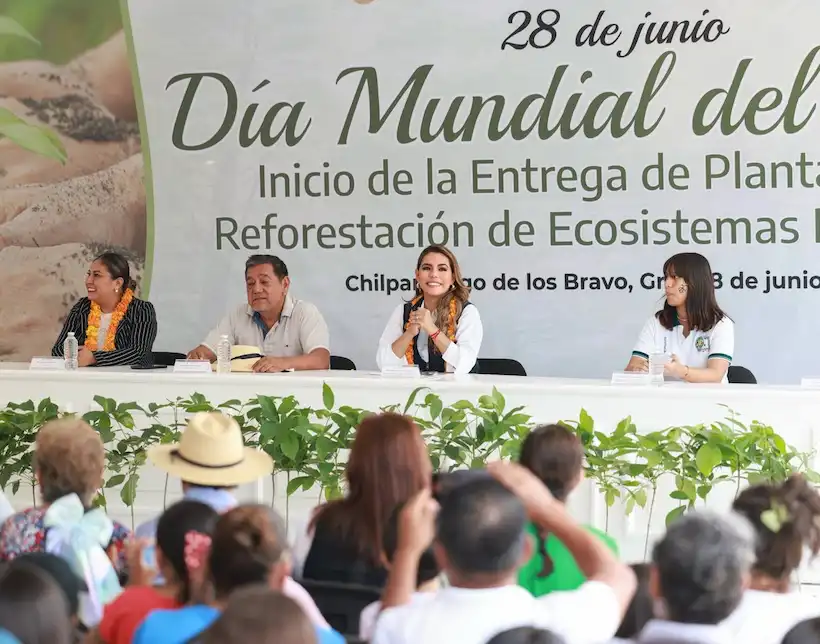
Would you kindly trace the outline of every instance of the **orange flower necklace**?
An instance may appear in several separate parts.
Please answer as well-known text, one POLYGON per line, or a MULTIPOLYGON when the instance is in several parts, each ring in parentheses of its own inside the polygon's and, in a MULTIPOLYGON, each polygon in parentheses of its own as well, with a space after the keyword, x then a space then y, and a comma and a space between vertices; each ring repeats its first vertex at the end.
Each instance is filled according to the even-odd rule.
MULTIPOLYGON (((449 313, 447 325, 446 335, 452 343, 456 341, 456 325, 455 321, 457 308, 456 298, 452 296, 449 305, 449 313)), ((405 353, 406 360, 408 365, 414 365, 414 352, 413 347, 416 341, 415 337, 408 346, 405 353)), ((424 296, 419 295, 411 301, 411 307, 416 305, 424 296)), ((404 330, 406 331, 410 325, 409 320, 405 325, 404 330)))
POLYGON ((99 303, 91 302, 91 309, 88 318, 88 324, 84 346, 88 349, 92 351, 100 350, 105 351, 111 351, 115 350, 115 338, 118 327, 125 315, 134 295, 132 289, 126 289, 120 301, 114 309, 104 342, 100 349, 98 337, 102 313, 99 303))

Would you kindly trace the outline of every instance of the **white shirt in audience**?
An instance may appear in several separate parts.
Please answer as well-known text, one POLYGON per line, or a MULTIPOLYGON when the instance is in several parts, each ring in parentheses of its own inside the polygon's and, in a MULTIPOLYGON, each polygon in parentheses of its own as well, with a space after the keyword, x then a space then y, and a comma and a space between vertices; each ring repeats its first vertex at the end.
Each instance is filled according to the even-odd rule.
POLYGON ((798 592, 782 593, 747 590, 738 608, 723 624, 733 635, 733 641, 749 644, 779 644, 787 632, 800 621, 820 616, 820 598, 798 592))
POLYGON ((638 644, 668 644, 672 642, 685 642, 689 644, 747 644, 739 640, 735 640, 729 631, 721 625, 708 625, 681 623, 655 619, 646 624, 639 635, 634 641, 638 644))
POLYGON ((527 590, 515 585, 484 589, 472 589, 449 587, 434 593, 420 593, 408 604, 383 610, 378 618, 371 644, 484 644, 498 633, 522 626, 532 626, 549 629, 573 644, 599 644, 612 638, 621 621, 619 605, 614 591, 605 584, 593 581, 585 583, 576 591, 551 593, 536 599, 527 590))
MULTIPOLYGON (((379 616, 381 608, 381 601, 377 601, 370 604, 363 609, 360 615, 359 630, 359 638, 368 642, 372 638, 377 620, 379 616)), ((421 597, 431 593, 417 592, 412 595, 410 603, 413 604, 421 597)))

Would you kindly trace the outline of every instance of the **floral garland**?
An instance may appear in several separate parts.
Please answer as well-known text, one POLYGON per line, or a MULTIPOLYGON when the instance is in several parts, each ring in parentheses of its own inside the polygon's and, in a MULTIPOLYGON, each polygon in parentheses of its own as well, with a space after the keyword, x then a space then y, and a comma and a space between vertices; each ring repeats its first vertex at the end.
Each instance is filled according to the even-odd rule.
POLYGON ((92 351, 100 350, 105 351, 111 351, 115 350, 115 339, 117 330, 120 323, 124 317, 129 306, 134 296, 133 290, 129 288, 125 290, 121 299, 112 313, 112 317, 108 328, 106 337, 101 349, 99 345, 98 336, 102 313, 101 309, 98 303, 92 301, 89 315, 84 346, 88 349, 92 351))
MULTIPOLYGON (((449 313, 447 325, 446 335, 452 343, 456 341, 456 322, 455 322, 457 307, 456 298, 452 296, 449 305, 449 313)), ((415 342, 415 337, 406 348, 405 357, 408 365, 414 365, 414 351, 413 346, 415 342)), ((411 308, 417 304, 422 298, 421 294, 411 301, 411 308)), ((410 327, 409 317, 404 329, 405 331, 410 327)), ((434 344, 434 349, 436 349, 434 344)))

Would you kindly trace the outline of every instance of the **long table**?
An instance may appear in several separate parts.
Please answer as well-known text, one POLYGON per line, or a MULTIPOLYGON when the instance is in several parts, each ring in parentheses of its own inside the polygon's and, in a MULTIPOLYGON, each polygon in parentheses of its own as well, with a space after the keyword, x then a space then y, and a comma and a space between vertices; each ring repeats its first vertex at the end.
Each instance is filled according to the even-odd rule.
MULTIPOLYGON (((660 387, 616 386, 607 381, 470 375, 466 376, 442 375, 412 379, 389 377, 362 371, 303 372, 274 374, 181 374, 166 370, 141 371, 124 368, 94 368, 71 372, 30 370, 27 364, 4 363, 0 365, 0 409, 9 402, 36 401, 49 397, 65 411, 82 413, 95 408, 94 395, 146 405, 198 393, 215 403, 233 399, 246 400, 260 394, 276 396, 293 395, 302 404, 321 408, 323 383, 331 386, 337 403, 376 411, 385 406, 404 403, 413 389, 424 385, 439 395, 446 406, 464 398, 473 402, 496 388, 505 396, 508 408, 521 405, 538 423, 577 419, 582 408, 594 418, 596 431, 611 432, 622 418, 630 416, 641 433, 676 425, 689 425, 725 419, 729 407, 746 423, 756 419, 771 425, 792 445, 801 450, 812 450, 816 444, 815 433, 820 427, 820 391, 787 386, 666 384, 660 387)), ((570 507, 577 519, 602 528, 608 520, 607 530, 619 540, 625 559, 643 559, 648 512, 637 509, 628 518, 619 502, 607 513, 602 494, 587 483, 572 496, 570 507)), ((148 468, 142 477, 135 506, 137 522, 161 511, 166 495, 166 477, 148 468)), ((283 510, 285 486, 277 483, 275 499, 269 480, 241 490, 242 497, 272 503, 283 510)), ((315 491, 297 493, 289 503, 290 526, 300 526, 318 500, 315 491)), ((663 533, 665 515, 675 504, 664 496, 652 516, 651 534, 663 533)), ((709 498, 708 505, 727 507, 734 491, 731 485, 709 498)), ((130 513, 124 506, 113 504, 109 509, 116 518, 130 523, 130 513)), ((31 491, 21 491, 13 501, 20 506, 31 501, 31 491)), ((168 501, 178 497, 177 483, 170 483, 168 501)))

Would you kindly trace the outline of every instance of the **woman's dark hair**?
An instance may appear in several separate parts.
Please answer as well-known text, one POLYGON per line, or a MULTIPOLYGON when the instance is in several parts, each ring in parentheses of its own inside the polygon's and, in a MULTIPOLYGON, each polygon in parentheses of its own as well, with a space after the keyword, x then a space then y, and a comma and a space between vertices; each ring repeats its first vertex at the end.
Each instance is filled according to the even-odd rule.
POLYGON ((219 518, 214 529, 209 560, 209 571, 217 598, 226 598, 236 589, 244 586, 267 583, 273 567, 282 560, 287 550, 287 537, 283 523, 277 514, 267 506, 259 505, 243 505, 230 510, 219 518))
POLYGON ((111 251, 107 251, 96 257, 94 261, 99 261, 104 264, 110 275, 113 281, 122 278, 123 282, 122 289, 136 289, 136 283, 131 277, 129 261, 121 254, 111 251))
MULTIPOLYGON (((539 478, 558 501, 564 503, 573 487, 578 483, 583 466, 584 450, 580 440, 572 431, 562 425, 550 424, 537 427, 531 431, 522 444, 519 462, 539 478)), ((545 578, 554 572, 554 563, 547 552, 546 543, 549 535, 539 533, 537 541, 537 550, 543 561, 543 566, 537 577, 545 578)))
POLYGON ((500 633, 487 642, 487 644, 566 644, 566 640, 560 636, 546 629, 529 626, 524 626, 511 629, 500 633))
POLYGON ((68 601, 57 583, 45 572, 29 564, 22 564, 6 568, 0 579, 0 629, 5 629, 19 639, 22 644, 70 644, 74 637, 73 626, 69 617, 68 601))
POLYGON ((787 579, 802 561, 804 545, 815 556, 820 550, 820 495, 813 489, 802 475, 796 474, 781 483, 755 485, 744 490, 734 502, 733 509, 751 522, 757 532, 756 560, 752 570, 776 580, 787 579))
MULTIPOLYGON (((440 575, 441 571, 433 551, 432 543, 422 554, 419 560, 418 565, 416 585, 417 588, 424 584, 434 580, 440 575)), ((402 510, 405 504, 403 503, 396 507, 389 520, 385 528, 384 534, 383 545, 384 555, 388 562, 392 563, 398 544, 398 534, 399 518, 402 510)))
POLYGON ((348 485, 348 492, 345 498, 328 503, 319 509, 310 525, 313 530, 321 520, 324 528, 332 531, 345 541, 352 544, 360 555, 375 565, 380 565, 384 531, 391 514, 397 505, 402 504, 431 483, 431 467, 420 429, 410 417, 393 413, 383 413, 365 418, 359 426, 349 454, 345 473, 348 485))
POLYGON ((191 533, 199 533, 211 537, 219 515, 212 507, 200 502, 191 500, 182 500, 166 509, 158 520, 156 532, 156 544, 165 559, 173 570, 180 585, 180 592, 177 599, 182 604, 187 604, 191 599, 191 591, 190 578, 185 555, 187 536, 191 533))
POLYGON ((638 635, 644 627, 653 617, 654 603, 649 587, 650 565, 645 563, 638 563, 629 565, 637 577, 638 586, 635 593, 614 637, 630 640, 637 639, 638 635))
POLYGON ((252 642, 256 644, 317 644, 316 630, 300 606, 292 599, 268 587, 261 585, 255 585, 239 589, 230 595, 225 609, 217 621, 195 640, 196 644, 232 644, 236 642, 252 642))
POLYGON ((781 644, 820 644, 820 617, 815 617, 798 623, 788 631, 781 642, 781 644))
MULTIPOLYGON (((711 267, 708 261, 702 254, 688 252, 674 255, 665 261, 663 268, 664 277, 681 277, 687 288, 685 304, 690 328, 708 332, 726 315, 717 302, 714 285, 714 279, 711 267)), ((656 314, 659 321, 663 327, 670 330, 674 328, 677 320, 676 308, 665 301, 662 309, 656 314)))

